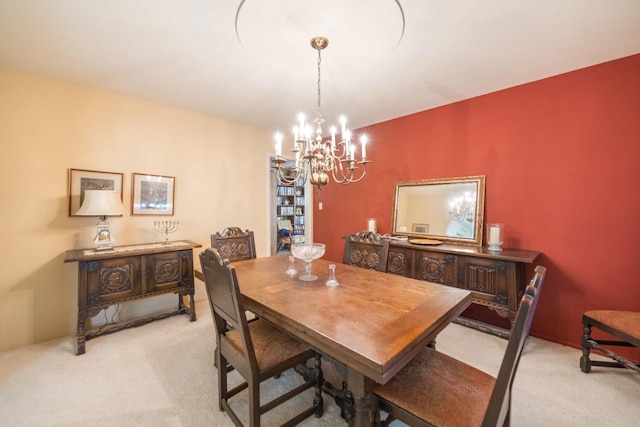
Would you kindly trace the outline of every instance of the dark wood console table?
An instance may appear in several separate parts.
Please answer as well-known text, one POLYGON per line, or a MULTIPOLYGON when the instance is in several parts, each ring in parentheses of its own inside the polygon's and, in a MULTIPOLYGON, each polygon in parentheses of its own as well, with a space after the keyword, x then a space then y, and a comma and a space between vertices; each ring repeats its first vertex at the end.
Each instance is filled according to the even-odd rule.
MULTIPOLYGON (((387 272, 404 276, 468 290, 472 291, 472 302, 496 311, 500 316, 508 318, 513 326, 520 299, 527 284, 524 265, 533 263, 540 253, 535 251, 512 249, 505 249, 501 252, 491 252, 485 247, 448 244, 434 245, 418 245, 403 241, 391 240, 387 263, 387 272)), ((460 318, 455 322, 507 338, 510 332, 468 319, 460 318)))
POLYGON ((78 262, 78 310, 76 355, 85 354, 85 343, 87 339, 177 314, 187 314, 191 322, 196 320, 194 297, 193 248, 201 247, 200 244, 189 241, 170 242, 114 247, 114 250, 97 252, 92 249, 71 250, 66 252, 64 262, 78 262), (85 330, 86 320, 112 305, 160 295, 169 293, 178 293, 178 308, 174 311, 125 323, 114 324, 95 330, 85 330), (183 298, 189 295, 189 306, 184 305, 183 298))

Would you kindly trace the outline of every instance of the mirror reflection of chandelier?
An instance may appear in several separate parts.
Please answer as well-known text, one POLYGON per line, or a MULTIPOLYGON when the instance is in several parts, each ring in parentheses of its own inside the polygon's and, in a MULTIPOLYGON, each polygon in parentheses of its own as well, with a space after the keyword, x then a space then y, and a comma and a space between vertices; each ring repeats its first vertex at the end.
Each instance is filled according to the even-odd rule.
POLYGON ((366 159, 366 149, 367 139, 365 135, 360 137, 361 150, 360 154, 361 160, 356 160, 356 144, 351 141, 351 133, 346 127, 346 120, 343 115, 340 119, 341 125, 340 141, 336 141, 336 128, 331 126, 331 138, 323 139, 322 128, 324 121, 321 115, 321 51, 328 46, 328 40, 323 37, 314 37, 311 41, 311 46, 318 51, 317 108, 316 116, 313 122, 315 129, 315 137, 311 125, 305 122, 305 116, 301 113, 298 118, 299 124, 293 128, 294 140, 292 151, 295 156, 295 166, 291 169, 283 166, 288 160, 282 157, 282 135, 278 132, 276 136, 276 157, 272 160, 278 179, 281 183, 292 184, 301 179, 319 187, 326 185, 329 181, 329 176, 333 177, 334 181, 341 184, 348 184, 361 181, 366 173, 366 165, 372 161, 366 159))
POLYGON ((476 201, 476 193, 465 192, 463 196, 457 197, 449 202, 449 213, 452 218, 460 222, 467 221, 471 222, 474 220, 476 201))

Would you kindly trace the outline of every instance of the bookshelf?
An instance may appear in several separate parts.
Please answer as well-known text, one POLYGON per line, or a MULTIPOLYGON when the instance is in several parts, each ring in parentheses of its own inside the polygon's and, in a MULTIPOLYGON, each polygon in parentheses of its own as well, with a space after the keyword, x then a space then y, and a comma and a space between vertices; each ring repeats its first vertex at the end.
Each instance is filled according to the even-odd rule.
POLYGON ((276 220, 290 220, 293 230, 294 235, 305 235, 305 190, 303 181, 300 179, 294 184, 287 184, 276 182, 276 220))

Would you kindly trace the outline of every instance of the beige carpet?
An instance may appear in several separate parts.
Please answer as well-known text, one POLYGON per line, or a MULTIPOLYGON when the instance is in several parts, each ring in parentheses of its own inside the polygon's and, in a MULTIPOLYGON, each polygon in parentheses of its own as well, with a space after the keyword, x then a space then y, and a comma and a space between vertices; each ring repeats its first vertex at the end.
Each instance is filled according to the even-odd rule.
MULTIPOLYGON (((181 315, 87 341, 87 354, 74 356, 73 336, 0 353, 0 426, 6 426, 217 426, 234 426, 229 418, 218 410, 216 372, 212 364, 214 343, 211 318, 202 287, 198 289, 198 322, 191 323, 181 315)), ((628 370, 595 367, 591 374, 583 374, 579 368, 580 350, 530 338, 523 355, 514 387, 512 426, 640 426, 640 375, 628 370)), ((452 323, 438 338, 437 349, 473 364, 494 376, 497 372, 506 341, 452 323)), ((332 399, 325 395, 325 414, 321 419, 309 418, 302 426, 345 426, 332 399)), ((265 384, 264 393, 270 393, 299 379, 294 372, 265 384)), ((292 408, 282 408, 262 419, 265 426, 278 426, 282 418, 292 408)), ((245 414, 246 403, 242 400, 235 405, 245 414)), ((296 401, 292 406, 307 404, 296 401)), ((580 333, 580 325, 576 325, 576 333, 580 333)))

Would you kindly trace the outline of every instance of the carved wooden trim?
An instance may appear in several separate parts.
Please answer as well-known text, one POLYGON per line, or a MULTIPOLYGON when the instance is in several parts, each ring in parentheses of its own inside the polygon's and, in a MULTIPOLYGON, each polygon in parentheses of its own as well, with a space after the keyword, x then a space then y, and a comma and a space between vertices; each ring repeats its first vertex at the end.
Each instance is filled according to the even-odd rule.
POLYGON ((490 294, 494 295, 497 294, 497 275, 496 268, 480 265, 469 264, 467 267, 467 277, 468 289, 490 294))
POLYGON ((244 259, 249 257, 250 253, 250 245, 246 242, 231 242, 220 245, 219 250, 220 254, 223 259, 244 259))
POLYGON ((405 275, 406 273, 406 254, 402 252, 396 252, 390 251, 388 255, 388 262, 387 271, 394 274, 405 275))
POLYGON ((239 237, 244 236, 248 233, 248 229, 247 231, 242 231, 242 229, 238 227, 227 227, 220 233, 215 233, 220 237, 226 238, 229 237, 239 237))
POLYGON ((432 282, 443 284, 445 283, 446 259, 432 258, 425 256, 421 257, 421 279, 432 282))
POLYGON ((154 283, 159 284, 179 281, 180 277, 180 267, 181 261, 177 258, 171 258, 165 259, 159 258, 161 259, 156 259, 154 266, 154 283))
POLYGON ((131 264, 123 264, 125 265, 107 266, 100 267, 100 280, 101 294, 105 295, 132 290, 132 268, 131 264))
POLYGON ((375 269, 381 261, 380 254, 373 250, 354 248, 352 248, 349 257, 350 264, 360 267, 364 267, 372 269, 375 269))
POLYGON ((485 306, 494 311, 502 317, 508 317, 509 313, 508 307, 505 307, 506 299, 502 302, 493 302, 475 298, 471 298, 473 303, 485 306))

